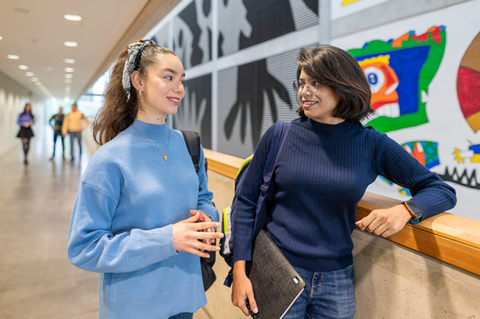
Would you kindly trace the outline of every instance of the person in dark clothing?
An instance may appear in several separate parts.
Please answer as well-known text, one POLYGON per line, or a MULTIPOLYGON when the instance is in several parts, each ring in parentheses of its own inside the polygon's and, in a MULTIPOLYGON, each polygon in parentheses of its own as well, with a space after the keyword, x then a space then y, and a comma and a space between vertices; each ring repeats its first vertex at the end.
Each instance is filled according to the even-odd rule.
POLYGON ((18 117, 17 122, 20 126, 20 129, 17 135, 17 138, 21 138, 24 154, 24 164, 28 164, 27 156, 29 151, 30 140, 34 135, 33 131, 30 126, 35 123, 34 116, 31 111, 32 107, 31 103, 26 103, 23 111, 18 117))
POLYGON ((48 160, 53 161, 55 156, 56 144, 58 137, 62 138, 61 139, 62 147, 62 155, 63 161, 66 161, 65 154, 64 135, 63 137, 62 131, 63 119, 64 121, 63 107, 59 107, 58 112, 58 113, 52 116, 49 121, 49 125, 53 128, 54 132, 54 136, 53 153, 52 157, 48 160))
MULTIPOLYGON (((364 73, 355 59, 344 50, 331 46, 320 46, 312 49, 302 48, 300 52, 294 89, 297 93, 299 105, 297 112, 300 117, 292 121, 282 149, 278 155, 274 178, 276 189, 265 230, 308 285, 283 318, 353 318, 355 311, 354 277, 351 234, 356 227, 382 237, 388 237, 403 229, 406 223, 416 224, 421 220, 453 208, 456 203, 455 190, 421 164, 396 142, 373 128, 364 126, 359 122, 374 111, 370 106, 371 91, 364 73), (386 209, 376 209, 360 221, 356 221, 356 207, 369 185, 375 181, 378 174, 409 189, 413 197, 408 201, 386 209)), ((268 129, 259 142, 248 170, 244 174, 244 183, 237 191, 238 200, 233 220, 235 227, 232 303, 248 315, 247 299, 254 313, 262 310, 257 308, 251 282, 245 274, 246 261, 251 260, 252 235, 255 210, 264 169, 274 130, 275 124, 268 129)))

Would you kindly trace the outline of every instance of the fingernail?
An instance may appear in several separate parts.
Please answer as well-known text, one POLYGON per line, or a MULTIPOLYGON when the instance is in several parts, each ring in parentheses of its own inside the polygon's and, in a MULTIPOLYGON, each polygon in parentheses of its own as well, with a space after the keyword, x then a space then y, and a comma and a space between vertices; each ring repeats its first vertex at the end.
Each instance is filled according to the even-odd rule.
POLYGON ((257 307, 253 309, 253 312, 256 313, 258 312, 258 308, 257 307))

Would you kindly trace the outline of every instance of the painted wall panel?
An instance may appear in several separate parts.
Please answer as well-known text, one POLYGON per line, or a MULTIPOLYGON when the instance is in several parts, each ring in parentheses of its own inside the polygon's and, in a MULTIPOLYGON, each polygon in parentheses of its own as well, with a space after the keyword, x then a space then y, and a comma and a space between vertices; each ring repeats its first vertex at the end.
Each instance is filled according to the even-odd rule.
MULTIPOLYGON (((469 119, 479 111, 476 99, 479 95, 479 87, 475 62, 480 60, 480 52, 477 42, 480 25, 477 12, 480 12, 480 1, 471 1, 457 5, 332 40, 332 44, 347 50, 359 60, 364 60, 373 56, 387 56, 392 54, 400 54, 403 48, 411 48, 430 47, 427 58, 419 70, 418 66, 421 59, 417 56, 410 56, 403 65, 391 65, 398 77, 399 81, 397 93, 406 79, 402 79, 398 74, 402 72, 410 76, 418 73, 418 82, 424 81, 424 85, 417 83, 404 93, 398 93, 398 101, 400 112, 384 112, 369 124, 384 132, 408 149, 418 159, 457 190, 458 204, 452 212, 474 219, 480 219, 478 208, 480 204, 480 164, 477 162, 480 142, 480 136, 476 130, 476 121, 469 119), (411 118, 412 109, 402 110, 402 104, 409 104, 400 99, 401 94, 413 96, 418 100, 419 109, 425 106, 423 120, 414 122, 411 118), (371 46, 391 48, 373 53, 367 50, 371 46), (437 53, 431 53, 436 47, 437 53), (465 70, 471 71, 466 75, 465 70), (370 52, 370 55, 361 53, 370 52)), ((403 200, 408 198, 408 191, 391 184, 379 177, 368 191, 403 200)), ((372 63, 376 61, 366 61, 372 63)))

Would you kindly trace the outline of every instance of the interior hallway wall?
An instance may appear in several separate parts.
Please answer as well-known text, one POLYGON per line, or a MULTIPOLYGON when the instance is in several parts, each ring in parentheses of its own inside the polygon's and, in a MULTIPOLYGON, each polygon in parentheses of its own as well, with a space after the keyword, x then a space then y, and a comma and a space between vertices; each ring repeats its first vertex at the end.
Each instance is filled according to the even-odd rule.
POLYGON ((4 74, 0 72, 0 157, 17 146, 20 148, 19 140, 16 138, 19 128, 17 123, 18 116, 22 111, 27 101, 32 102, 32 112, 35 116, 36 124, 32 128, 34 131, 42 128, 44 121, 43 103, 40 97, 34 95, 28 90, 11 79, 4 74))

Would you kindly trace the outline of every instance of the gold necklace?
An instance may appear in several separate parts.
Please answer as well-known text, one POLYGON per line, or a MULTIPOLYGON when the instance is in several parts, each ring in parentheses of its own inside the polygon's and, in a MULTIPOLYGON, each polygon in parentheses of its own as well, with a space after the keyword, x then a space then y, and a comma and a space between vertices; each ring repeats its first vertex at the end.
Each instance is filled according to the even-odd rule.
POLYGON ((132 125, 137 132, 148 142, 162 155, 163 163, 164 163, 165 171, 168 172, 167 170, 165 161, 167 160, 167 156, 166 153, 168 150, 169 145, 170 141, 170 129, 168 128, 169 133, 168 142, 165 152, 162 152, 149 140, 137 129, 136 128, 132 122, 132 125))

